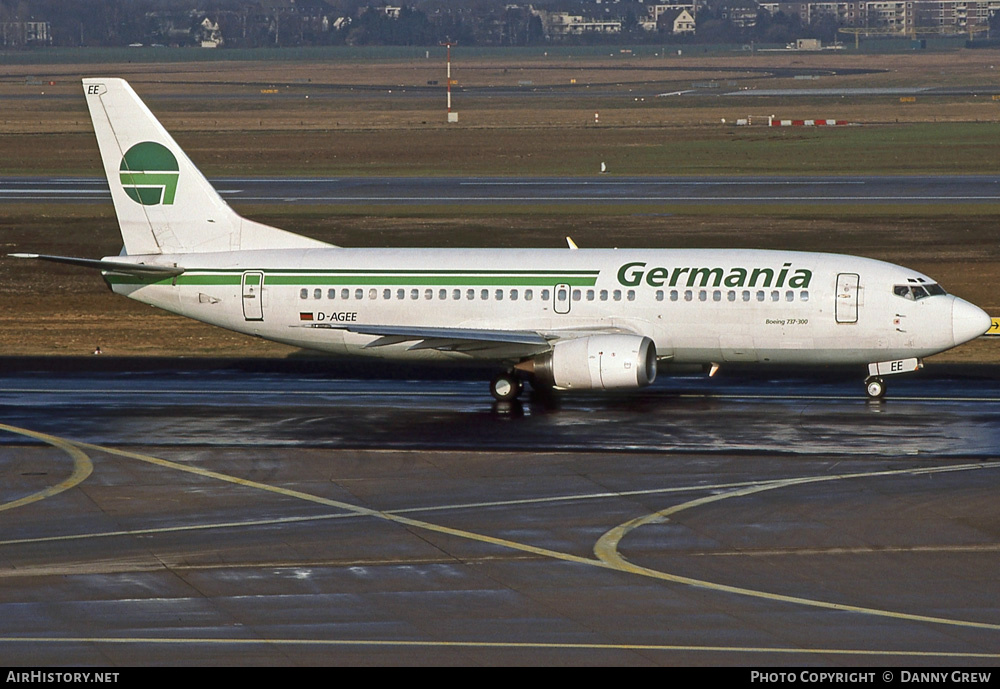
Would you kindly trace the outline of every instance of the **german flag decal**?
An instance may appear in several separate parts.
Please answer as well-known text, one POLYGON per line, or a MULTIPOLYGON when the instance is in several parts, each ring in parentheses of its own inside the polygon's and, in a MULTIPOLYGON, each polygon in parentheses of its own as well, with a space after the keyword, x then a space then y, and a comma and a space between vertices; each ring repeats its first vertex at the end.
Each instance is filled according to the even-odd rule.
POLYGON ((300 321, 314 321, 314 316, 312 312, 300 312, 300 321))

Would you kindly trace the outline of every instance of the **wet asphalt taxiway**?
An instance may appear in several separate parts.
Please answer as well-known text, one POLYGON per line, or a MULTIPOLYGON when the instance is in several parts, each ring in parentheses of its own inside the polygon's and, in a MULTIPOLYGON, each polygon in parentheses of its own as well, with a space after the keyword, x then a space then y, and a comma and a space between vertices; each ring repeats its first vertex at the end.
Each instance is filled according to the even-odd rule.
MULTIPOLYGON (((692 205, 799 203, 841 205, 927 204, 944 202, 965 205, 1000 201, 1000 175, 819 176, 811 177, 756 176, 712 177, 633 177, 610 175, 593 177, 297 177, 283 178, 245 177, 216 178, 211 181, 225 200, 231 204, 254 203, 421 205, 445 203, 463 205, 490 204, 602 204, 659 203, 692 205)), ((105 178, 35 177, 4 177, 0 182, 0 204, 23 202, 76 203, 110 203, 110 192, 105 178)))
POLYGON ((324 364, 189 362, 137 367, 105 361, 43 371, 31 360, 7 360, 0 373, 0 662, 7 665, 263 664, 980 665, 1000 661, 1000 596, 994 583, 1000 535, 1000 461, 1000 374, 991 368, 934 367, 891 384, 885 402, 868 403, 856 375, 726 372, 665 378, 634 394, 565 395, 498 407, 476 372, 383 379, 324 364))

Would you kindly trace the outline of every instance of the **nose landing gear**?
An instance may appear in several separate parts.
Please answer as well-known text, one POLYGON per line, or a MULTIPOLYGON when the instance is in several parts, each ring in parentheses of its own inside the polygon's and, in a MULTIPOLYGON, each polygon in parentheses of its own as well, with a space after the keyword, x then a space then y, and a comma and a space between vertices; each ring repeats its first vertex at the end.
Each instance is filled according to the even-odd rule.
POLYGON ((886 385, 882 376, 913 372, 923 367, 923 361, 918 358, 905 359, 880 362, 869 364, 869 376, 865 379, 866 392, 869 400, 875 401, 880 400, 886 395, 886 385))
POLYGON ((886 386, 884 380, 878 376, 870 376, 865 382, 868 399, 872 401, 877 401, 882 399, 886 392, 886 386))

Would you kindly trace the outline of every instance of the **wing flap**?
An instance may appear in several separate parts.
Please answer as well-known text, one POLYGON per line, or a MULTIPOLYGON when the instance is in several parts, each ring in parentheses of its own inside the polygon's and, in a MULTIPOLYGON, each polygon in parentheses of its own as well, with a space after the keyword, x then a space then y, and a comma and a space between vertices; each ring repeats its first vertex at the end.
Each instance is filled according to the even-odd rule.
POLYGON ((515 357, 529 356, 548 350, 551 346, 549 340, 537 332, 527 331, 462 328, 322 323, 299 327, 339 330, 378 338, 365 345, 365 349, 414 342, 407 350, 435 349, 433 350, 473 353, 501 349, 515 357))
POLYGON ((524 331, 456 328, 440 327, 362 325, 332 325, 332 327, 360 334, 392 338, 395 342, 387 342, 383 344, 392 344, 398 342, 422 340, 441 340, 474 341, 509 344, 522 344, 548 347, 550 342, 544 337, 535 331, 524 331))
POLYGON ((569 340, 602 334, 635 334, 633 330, 614 326, 598 325, 546 331, 382 325, 371 325, 348 323, 312 323, 293 327, 335 330, 376 337, 362 347, 369 349, 412 342, 407 351, 432 350, 455 352, 483 356, 488 355, 508 359, 521 359, 533 356, 549 350, 558 340, 569 340))

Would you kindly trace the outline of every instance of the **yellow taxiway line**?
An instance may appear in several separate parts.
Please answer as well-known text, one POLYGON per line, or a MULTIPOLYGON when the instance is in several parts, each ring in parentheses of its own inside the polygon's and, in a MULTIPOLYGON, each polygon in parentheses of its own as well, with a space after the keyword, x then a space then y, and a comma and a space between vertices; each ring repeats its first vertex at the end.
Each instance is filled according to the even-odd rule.
MULTIPOLYGON (((75 468, 72 477, 45 491, 2 505, 0 509, 9 509, 56 494, 83 481, 92 472, 92 462, 84 450, 129 458, 162 467, 334 508, 352 515, 372 517, 418 529, 427 530, 558 560, 577 563, 715 591, 817 608, 835 610, 893 619, 1000 631, 1000 625, 905 613, 773 593, 684 577, 640 566, 626 560, 618 550, 623 537, 642 526, 664 521, 677 513, 711 503, 766 491, 827 481, 992 469, 1000 468, 1000 462, 941 466, 936 467, 784 479, 745 484, 723 493, 698 498, 626 522, 605 533, 594 546, 595 558, 580 556, 436 524, 395 513, 376 510, 291 489, 275 486, 140 453, 81 442, 75 442, 25 429, 0 424, 0 430, 31 437, 63 450, 73 458, 75 468)), ((1000 653, 962 653, 850 649, 758 648, 667 645, 507 643, 475 642, 419 642, 358 640, 155 639, 7 637, 0 641, 139 643, 186 643, 364 645, 471 647, 660 650, 677 650, 747 653, 776 653, 974 658, 1000 658, 1000 653)))
POLYGON ((76 486, 86 479, 93 472, 93 467, 90 457, 69 441, 53 436, 11 426, 0 424, 0 431, 5 431, 36 439, 66 452, 73 459, 73 471, 67 479, 36 493, 5 503, 0 504, 0 511, 17 508, 55 495, 76 486))

